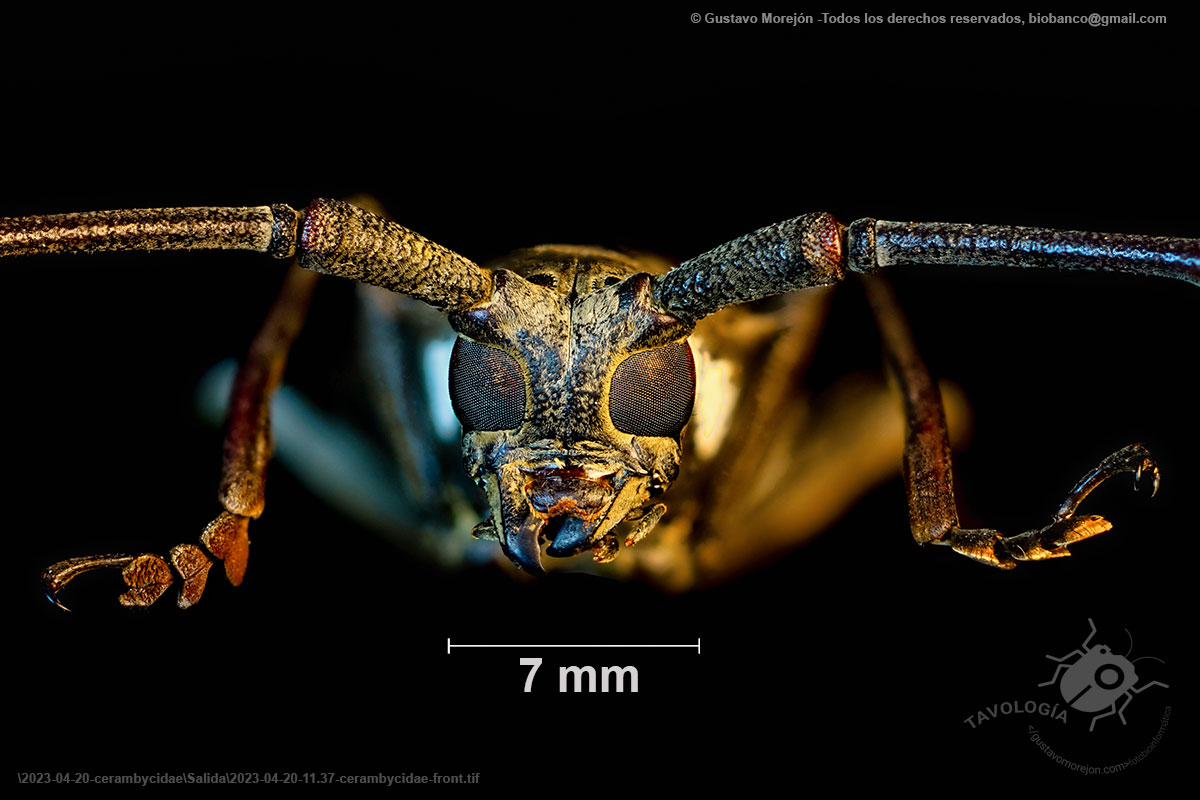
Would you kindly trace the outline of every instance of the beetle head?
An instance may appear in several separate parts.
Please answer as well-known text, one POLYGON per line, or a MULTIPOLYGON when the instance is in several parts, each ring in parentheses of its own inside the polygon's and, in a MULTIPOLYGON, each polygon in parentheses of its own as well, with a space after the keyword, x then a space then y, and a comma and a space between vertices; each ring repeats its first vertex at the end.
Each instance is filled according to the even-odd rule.
POLYGON ((637 518, 648 500, 664 491, 680 471, 680 433, 691 414, 696 377, 687 337, 693 327, 656 307, 646 263, 611 251, 583 247, 545 246, 517 252, 493 267, 492 295, 476 305, 450 313, 450 323, 459 334, 450 367, 451 398, 463 428, 463 459, 468 473, 485 491, 492 513, 476 530, 477 535, 497 537, 509 558, 528 571, 541 573, 541 542, 548 542, 547 555, 568 556, 591 549, 597 561, 612 560, 619 550, 616 528, 624 520, 637 518))

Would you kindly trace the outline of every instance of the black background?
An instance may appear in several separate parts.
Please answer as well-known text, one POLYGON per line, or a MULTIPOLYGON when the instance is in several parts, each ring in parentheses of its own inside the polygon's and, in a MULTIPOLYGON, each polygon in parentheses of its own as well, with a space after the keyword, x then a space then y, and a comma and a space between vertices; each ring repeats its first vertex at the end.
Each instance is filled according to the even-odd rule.
MULTIPOLYGON (((1073 761, 1103 767, 1141 751, 1171 704, 1171 724, 1155 752, 1127 775, 1145 781, 1179 769, 1191 742, 1189 569, 1196 551, 1189 493, 1196 484, 1194 286, 1103 276, 919 268, 894 278, 930 367, 961 385, 974 405, 975 435, 955 463, 964 518, 1012 532, 1042 524, 1078 475, 1121 445, 1141 440, 1160 458, 1164 484, 1153 502, 1113 480, 1084 506, 1116 522, 1115 531, 1078 547, 1074 558, 1001 573, 911 542, 898 480, 870 495, 820 540, 743 579, 712 590, 664 598, 649 588, 572 575, 528 585, 491 569, 440 576, 325 508, 280 467, 272 470, 267 514, 252 526, 252 569, 237 591, 216 579, 198 608, 130 613, 115 607, 119 579, 99 576, 67 597, 78 610, 66 616, 42 600, 36 576, 46 564, 78 553, 164 549, 193 538, 212 515, 221 436, 193 419, 192 390, 212 363, 242 353, 276 290, 283 268, 250 254, 39 258, 5 264, 3 318, 8 366, 6 518, 14 772, 482 773, 486 786, 572 781, 608 787, 772 778, 800 788, 815 775, 854 785, 892 777, 911 782, 1076 778, 1029 743, 1028 723, 1073 761), (1041 717, 1007 716, 972 729, 964 719, 1005 700, 1062 700, 1037 684, 1086 637, 1091 617, 1115 651, 1162 658, 1138 666, 1172 687, 1151 689, 1090 737, 1082 714, 1064 726, 1041 717), (639 695, 559 696, 542 673, 536 693, 524 694, 523 654, 558 663, 633 663, 642 671, 639 695), (468 651, 446 656, 446 637, 467 643, 690 642, 703 637, 703 651, 468 651)), ((758 27, 705 25, 657 12, 655 17, 317 19, 270 29, 213 20, 129 39, 88 24, 11 50, 5 88, 3 215, 170 205, 254 205, 373 192, 404 225, 477 260, 543 240, 639 246, 683 259, 767 223, 816 209, 856 217, 1002 223, 1196 237, 1197 166, 1186 51, 1195 23, 1172 12, 1168 26, 1054 27, 758 27)), ((293 359, 300 384, 343 374, 351 292, 328 282, 293 359)), ((854 285, 840 293, 814 378, 880 366, 873 326, 854 285)))

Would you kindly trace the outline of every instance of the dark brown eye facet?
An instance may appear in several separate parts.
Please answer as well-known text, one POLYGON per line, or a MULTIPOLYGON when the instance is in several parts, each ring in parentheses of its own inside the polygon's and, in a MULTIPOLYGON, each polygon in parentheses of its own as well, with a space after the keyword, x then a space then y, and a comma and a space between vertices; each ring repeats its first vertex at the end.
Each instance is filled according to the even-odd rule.
POLYGON ((526 380, 517 359, 507 352, 459 337, 453 349, 450 364, 449 384, 453 408, 465 431, 489 431, 514 430, 520 426, 524 417, 526 405, 526 380))
POLYGON ((615 371, 611 383, 609 401, 609 416, 615 428, 624 433, 640 436, 677 436, 690 418, 695 396, 695 368, 690 347, 685 341, 634 354, 621 363, 615 371))

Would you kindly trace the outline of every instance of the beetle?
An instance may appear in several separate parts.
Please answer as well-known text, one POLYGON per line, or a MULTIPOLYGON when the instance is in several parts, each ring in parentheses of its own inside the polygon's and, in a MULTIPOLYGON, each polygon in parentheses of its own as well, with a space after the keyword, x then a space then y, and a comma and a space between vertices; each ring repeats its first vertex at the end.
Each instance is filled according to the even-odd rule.
MULTIPOLYGON (((921 267, 892 278, 933 370, 962 384, 974 410, 975 434, 956 462, 965 501, 1003 529, 1021 530, 1053 507, 1082 471, 1125 442, 1145 441, 1163 463, 1164 486, 1152 503, 1116 512, 1110 504, 1141 500, 1122 479, 1093 501, 1119 525, 1070 559, 1004 574, 913 543, 905 532, 903 487, 895 480, 855 504, 829 535, 716 589, 662 598, 642 584, 556 574, 539 581, 514 580, 496 543, 481 543, 499 564, 445 577, 328 513, 278 464, 270 476, 268 510, 252 529, 256 562, 240 591, 224 591, 218 576, 192 612, 96 616, 112 603, 119 576, 97 575, 96 603, 81 602, 96 581, 72 583, 65 602, 90 614, 61 615, 40 598, 36 578, 45 565, 72 554, 192 542, 211 515, 221 441, 189 420, 192 387, 216 359, 242 355, 279 285, 283 267, 246 253, 77 256, 6 260, 14 374, 32 377, 10 430, 31 468, 14 504, 29 557, 10 563, 11 582, 27 600, 31 634, 14 651, 26 664, 30 719, 41 718, 49 697, 167 698, 218 673, 238 682, 234 692, 204 691, 227 712, 188 715, 225 752, 269 740, 313 756, 393 763, 399 738, 411 761, 505 762, 487 780, 527 779, 511 765, 520 747, 463 746, 461 719, 476 720, 475 742, 545 742, 546 714, 514 713, 504 680, 439 648, 447 634, 482 641, 680 641, 703 632, 704 656, 656 680, 658 694, 702 690, 665 709, 683 735, 657 737, 660 757, 628 761, 649 770, 717 744, 734 766, 784 754, 816 772, 861 765, 862 748, 843 744, 878 738, 877 757, 906 774, 931 761, 929 742, 942 742, 925 779, 979 768, 977 740, 948 734, 960 716, 937 711, 994 697, 994 675, 1028 676, 1028 659, 1055 649, 1027 644, 1056 602, 1128 609, 1147 599, 1136 627, 1187 607, 1177 546, 1186 530, 1179 497, 1190 480, 1180 356, 1193 291, 1170 281, 921 267), (751 735, 759 715, 730 713, 725 698, 777 718, 781 702, 804 721, 787 737, 751 735), (895 689, 866 726, 845 714, 884 676, 895 689), (380 714, 410 720, 413 698, 428 697, 424 726, 378 740, 380 714), (155 493, 132 504, 114 493, 139 460, 155 493), (979 665, 987 685, 922 681, 944 664, 960 674, 979 665), (786 629, 804 661, 758 645, 786 629), (484 694, 506 709, 479 714, 484 694)), ((41 148, 16 187, 6 171, 6 217, 86 209, 308 201, 369 188, 402 223, 459 252, 482 258, 546 240, 631 245, 685 259, 764 224, 822 207, 841 218, 988 220, 1055 227, 1197 236, 1187 211, 1188 166, 1171 166, 1171 154, 1192 152, 1186 126, 1145 125, 1141 116, 1106 116, 1104 124, 1030 125, 1027 114, 988 114, 985 124, 943 114, 890 116, 904 124, 839 124, 827 134, 780 119, 777 127, 689 126, 684 137, 649 120, 703 120, 731 97, 683 98, 659 91, 640 115, 612 95, 569 101, 638 124, 618 135, 596 123, 531 136, 529 124, 472 126, 469 137, 443 126, 331 125, 298 137, 272 104, 255 116, 177 110, 146 124, 150 112, 60 112, 59 141, 78 141, 79 118, 122 121, 87 133, 102 139, 92 159, 52 158, 41 148), (225 162, 207 147, 244 138, 273 145, 225 162), (284 138, 298 143, 287 155, 273 154, 284 138), (451 139, 431 152, 423 136, 451 139), (140 122, 143 133, 113 144, 140 122)), ((135 743, 116 733, 136 722, 93 704, 65 736, 61 715, 25 741, 115 764, 187 758, 169 720, 135 743)), ((842 371, 879 370, 878 338, 853 284, 839 289, 806 387, 829 385, 842 371)), ((332 358, 351 339, 349 282, 325 281, 288 373, 326 406, 312 379, 346 374, 332 358)), ((629 741, 629 715, 584 713, 562 721, 578 741, 629 741)), ((456 85, 423 98, 432 109, 476 106, 456 85)), ((534 755, 546 775, 579 780, 581 762, 534 755)), ((638 561, 670 519, 604 569, 610 574, 638 561)), ((1020 89, 1042 91, 1060 109, 1063 87, 1052 74, 1020 89)), ((947 59, 945 48, 915 49, 907 38, 898 64, 915 57, 947 59)), ((29 118, 43 134, 56 105, 42 100, 29 118)), ((1023 765, 1015 745, 1000 754, 1015 771, 1023 765)), ((794 72, 797 47, 775 49, 794 72)), ((679 513, 679 483, 662 500, 679 513)), ((498 100, 523 116, 532 103, 498 100)), ((874 59, 846 59, 836 63, 874 68, 874 59)), ((393 84, 414 91, 411 73, 393 84)), ((1092 81, 1071 80, 1072 95, 1092 81)))
MULTIPOLYGON (((670 774, 682 783, 774 760, 820 774, 861 771, 863 741, 879 730, 878 761, 934 785, 959 768, 979 780, 981 748, 936 710, 970 693, 940 681, 918 684, 924 666, 978 664, 987 675, 1029 675, 1027 659, 1055 649, 1027 644, 1055 601, 1130 608, 1129 577, 1154 585, 1139 623, 1188 608, 1176 547, 1187 533, 1178 501, 1190 478, 1180 369, 1191 291, 1168 282, 927 268, 893 278, 931 368, 963 386, 975 412, 975 435, 955 462, 966 501, 999 527, 1027 525, 1052 508, 1083 470, 1124 442, 1145 441, 1163 463, 1164 486, 1152 503, 1119 513, 1109 503, 1143 499, 1115 480, 1096 505, 1119 525, 1070 559, 1004 574, 910 542, 899 482, 872 493, 826 536, 744 580, 656 603, 643 584, 572 580, 512 581, 486 567, 461 578, 432 575, 318 506, 278 464, 270 476, 268 509, 253 529, 256 564, 237 593, 216 585, 192 613, 55 619, 37 592, 37 572, 65 555, 193 541, 211 514, 221 442, 188 420, 192 386, 216 359, 242 355, 281 280, 250 254, 114 256, 0 262, 10 270, 11 358, 33 382, 9 428, 32 468, 14 506, 30 556, 9 566, 36 630, 13 650, 29 662, 23 694, 40 713, 54 696, 172 697, 235 653, 241 709, 217 689, 204 697, 225 712, 188 715, 215 751, 292 747, 306 770, 332 760, 402 764, 506 762, 484 778, 530 783, 516 758, 538 759, 545 781, 616 776, 694 762, 696 751, 728 754, 670 774), (618 772, 610 756, 545 758, 517 744, 546 742, 548 715, 516 711, 504 683, 448 670, 438 637, 470 631, 479 641, 575 641, 604 624, 608 641, 704 638, 704 693, 653 717, 675 727, 618 772), (786 685, 761 669, 773 652, 739 647, 742 629, 779 633, 785 619, 804 653, 786 685), (870 725, 844 723, 867 686, 911 689, 915 714, 873 706, 870 725), (132 460, 129 449, 154 445, 146 481, 158 494, 132 506, 114 494, 132 460), (782 707, 799 722, 782 738, 752 715, 722 725, 722 696, 735 696, 778 720, 782 707), (378 719, 417 720, 411 707, 393 714, 389 697, 420 695, 432 710, 418 727, 400 723, 379 756, 378 719), (722 690, 721 652, 745 679, 722 690), (163 649, 132 661, 128 645, 149 640, 163 649), (838 680, 812 680, 815 670, 836 662, 838 680), (51 448, 20 421, 58 434, 51 448), (466 745, 461 719, 477 722, 466 745)), ((355 36, 322 36, 305 14, 304 55, 292 36, 239 34, 223 17, 202 44, 204 101, 190 101, 176 71, 144 66, 179 50, 177 38, 143 37, 132 51, 88 24, 84 54, 104 52, 69 82, 39 79, 62 49, 9 70, 18 93, 5 135, 83 147, 22 147, 5 162, 6 216, 107 208, 295 202, 365 190, 379 194, 400 222, 459 252, 481 258, 543 241, 628 244, 685 259, 762 225, 825 208, 840 218, 944 219, 1197 236, 1188 203, 1196 180, 1190 128, 1169 121, 1177 102, 1156 92, 1188 77, 1187 25, 1123 27, 1046 31, 1016 59, 1011 36, 989 41, 978 28, 815 31, 812 37, 754 35, 748 59, 720 33, 673 22, 669 31, 625 25, 605 41, 587 40, 587 26, 538 34, 486 26, 484 48, 472 48, 466 26, 356 25, 355 36), (213 66, 229 39, 271 84, 257 89, 213 66), (118 91, 119 75, 104 74, 110 53, 137 67, 136 91, 118 91), (372 110, 401 109, 398 125, 372 110)), ((169 721, 130 742, 131 719, 94 704, 71 727, 22 725, 29 750, 54 741, 61 765, 194 761, 169 721)), ((838 370, 877 370, 878 343, 854 285, 840 289, 807 386, 824 386, 838 370)), ((288 371, 303 388, 318 370, 342 379, 329 342, 351 338, 343 311, 352 288, 325 282, 288 371)), ((629 713, 561 715, 558 741, 630 742, 629 713)), ((987 757, 1013 775, 1029 764, 1019 741, 987 757)), ((624 569, 662 528, 606 568, 624 569)), ((116 590, 78 608, 103 611, 116 590)), ((679 483, 663 499, 679 513, 679 483)))
MULTIPOLYGON (((120 567, 130 590, 121 597, 126 605, 151 605, 179 575, 184 608, 200 599, 214 558, 222 561, 231 583, 240 584, 248 558, 248 521, 263 512, 265 473, 271 450, 268 406, 315 285, 314 272, 346 277, 404 294, 447 312, 459 338, 450 362, 451 393, 463 430, 463 466, 485 494, 490 513, 474 530, 478 537, 497 540, 514 565, 541 574, 541 545, 554 557, 589 551, 602 563, 646 537, 667 509, 653 500, 665 492, 681 471, 681 433, 691 417, 696 381, 694 355, 686 340, 700 321, 727 308, 776 295, 840 283, 850 273, 862 274, 890 364, 902 390, 909 432, 904 458, 912 532, 918 542, 941 544, 995 567, 1069 555, 1068 546, 1112 528, 1101 516, 1076 516, 1077 505, 1097 486, 1122 471, 1159 480, 1157 464, 1142 445, 1130 445, 1108 456, 1079 480, 1046 526, 1011 536, 959 524, 951 475, 949 435, 940 399, 887 285, 871 274, 886 267, 919 264, 1046 267, 1120 272, 1200 283, 1200 241, 1187 239, 1070 232, 1003 226, 888 222, 867 218, 845 225, 823 212, 767 226, 662 272, 652 260, 594 248, 549 246, 523 251, 486 268, 351 203, 318 199, 302 211, 283 205, 241 208, 164 208, 31 217, 0 221, 0 255, 118 250, 241 249, 298 259, 303 270, 293 268, 235 383, 220 493, 224 509, 195 544, 176 545, 166 559, 156 555, 76 557, 47 568, 44 578, 50 598, 77 575, 97 568, 120 567)), ((761 431, 734 444, 732 460, 767 442, 761 431)), ((755 404, 770 390, 770 374, 752 391, 755 404)), ((723 491, 719 481, 705 490, 710 497, 723 491)))
POLYGON ((1088 730, 1093 731, 1100 718, 1116 714, 1125 725, 1123 712, 1136 694, 1153 687, 1169 688, 1168 685, 1156 680, 1137 686, 1138 677, 1128 653, 1119 656, 1104 644, 1088 647, 1097 632, 1093 619, 1089 619, 1090 632, 1079 649, 1060 657, 1047 655, 1047 658, 1058 663, 1053 677, 1038 686, 1046 686, 1058 683, 1063 698, 1071 707, 1086 713, 1093 713, 1106 709, 1105 713, 1094 716, 1088 730), (1118 709, 1117 702, 1124 699, 1118 709))

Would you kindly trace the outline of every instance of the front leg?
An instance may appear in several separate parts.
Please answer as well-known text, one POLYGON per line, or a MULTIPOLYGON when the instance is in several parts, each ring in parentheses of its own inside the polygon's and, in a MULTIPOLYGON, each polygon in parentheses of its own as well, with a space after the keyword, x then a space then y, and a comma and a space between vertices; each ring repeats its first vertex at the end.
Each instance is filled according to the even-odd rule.
POLYGON ((154 554, 89 556, 61 561, 47 568, 41 575, 48 598, 64 610, 57 593, 76 576, 96 569, 119 568, 129 589, 118 598, 122 605, 133 607, 151 606, 179 578, 182 582, 177 605, 187 608, 200 600, 214 558, 223 562, 227 578, 235 587, 241 583, 247 566, 249 542, 248 522, 262 513, 265 502, 265 474, 271 455, 270 400, 280 383, 292 343, 301 330, 319 275, 293 265, 286 276, 283 289, 255 338, 235 380, 224 447, 219 499, 225 510, 205 528, 199 539, 202 547, 194 544, 176 545, 165 558, 154 554))
POLYGON ((949 440, 940 394, 919 354, 892 290, 881 278, 864 276, 863 280, 871 307, 879 326, 889 367, 901 385, 909 431, 904 451, 904 472, 913 537, 921 544, 943 544, 970 558, 1003 569, 1012 569, 1018 561, 1031 561, 1070 556, 1069 545, 1112 529, 1112 524, 1099 515, 1075 516, 1079 503, 1095 488, 1109 478, 1124 471, 1135 473, 1135 491, 1144 474, 1153 476, 1153 492, 1158 491, 1159 471, 1149 451, 1140 444, 1130 445, 1113 454, 1080 479, 1045 527, 1007 536, 993 529, 965 529, 960 526, 954 497, 949 440))

